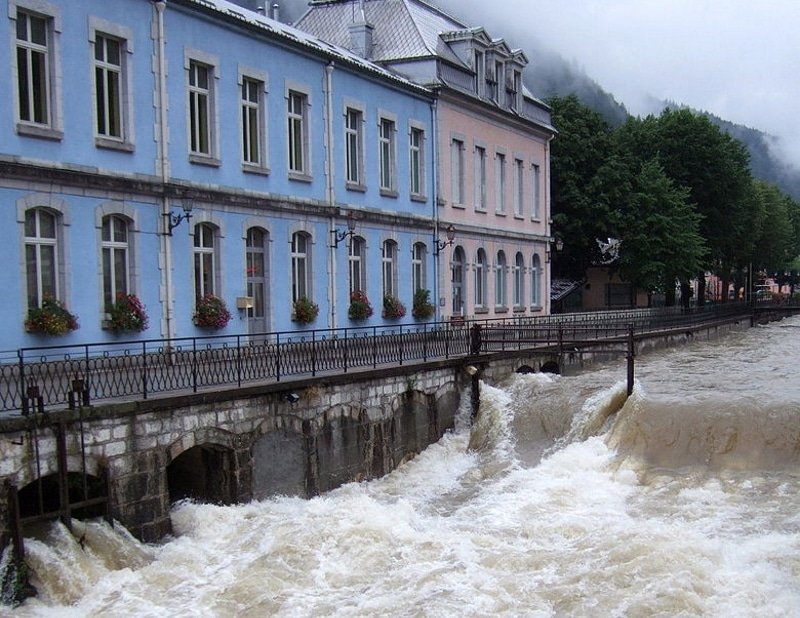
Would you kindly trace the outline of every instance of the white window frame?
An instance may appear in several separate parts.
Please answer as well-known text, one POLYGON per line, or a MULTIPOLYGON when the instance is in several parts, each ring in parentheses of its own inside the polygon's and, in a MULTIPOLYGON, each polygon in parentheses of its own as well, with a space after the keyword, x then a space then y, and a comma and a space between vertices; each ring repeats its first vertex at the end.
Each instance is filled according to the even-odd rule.
POLYGON ((412 248, 412 292, 416 293, 417 290, 426 289, 426 274, 427 248, 426 244, 422 242, 416 242, 412 248))
POLYGON ((495 153, 495 210, 496 214, 506 215, 506 210, 507 177, 506 168, 506 153, 498 150, 495 153))
POLYGON ((308 182, 312 181, 311 138, 310 112, 311 106, 311 91, 306 85, 286 80, 285 85, 285 108, 286 112, 285 133, 287 148, 286 152, 288 176, 290 180, 308 182))
MULTIPOLYGON (((60 86, 62 82, 60 55, 60 43, 62 28, 62 19, 60 10, 56 5, 44 0, 8 0, 8 16, 11 21, 10 30, 13 51, 11 76, 16 127, 17 134, 55 140, 63 140, 62 92, 60 86), (43 101, 46 106, 46 117, 37 122, 34 117, 22 119, 20 83, 21 76, 17 56, 17 48, 26 49, 29 61, 31 53, 39 52, 44 54, 44 88, 43 101), (17 39, 18 14, 45 20, 46 40, 44 45, 17 39)), ((28 91, 33 92, 32 83, 33 77, 30 73, 25 76, 28 91)), ((34 103, 29 97, 29 103, 34 103)))
POLYGON ((476 310, 488 310, 487 295, 488 271, 489 266, 488 262, 488 258, 484 249, 480 248, 476 251, 475 272, 475 297, 474 301, 476 310))
POLYGON ((240 110, 240 149, 242 170, 249 173, 264 174, 269 174, 268 129, 267 115, 268 75, 264 72, 252 68, 239 66, 237 83, 238 85, 240 110), (257 156, 253 157, 253 147, 257 150, 257 156), (252 124, 256 124, 254 132, 252 124))
POLYGON ((515 256, 513 275, 513 303, 515 310, 524 310, 525 298, 525 269, 524 256, 521 252, 517 252, 515 256))
MULTIPOLYGON (((132 77, 130 69, 131 59, 134 49, 132 29, 96 17, 89 16, 89 40, 91 51, 91 79, 94 110, 94 139, 96 147, 130 152, 134 150, 135 145, 133 125, 134 115, 132 96, 132 77), (107 81, 109 74, 117 74, 118 81, 119 135, 104 132, 99 128, 101 111, 98 107, 100 100, 97 77, 98 71, 102 72, 107 81), (97 60, 97 47, 102 39, 116 41, 119 45, 119 66, 106 61, 97 60)), ((107 106, 110 94, 106 88, 102 103, 107 106)), ((106 119, 108 114, 106 109, 106 119)))
POLYGON ((507 279, 506 275, 507 269, 507 259, 504 251, 501 250, 496 253, 495 274, 495 297, 494 302, 495 310, 505 310, 507 307, 507 279))
POLYGON ((25 211, 23 220, 26 285, 26 302, 29 309, 41 306, 44 298, 49 297, 60 300, 61 294, 60 273, 61 269, 60 242, 60 214, 45 207, 33 207, 25 211), (45 282, 44 270, 42 265, 45 260, 42 255, 46 248, 52 252, 52 266, 51 281, 45 282), (53 236, 43 236, 41 232, 41 215, 53 218, 53 236), (32 213, 35 230, 33 235, 28 235, 26 230, 28 213, 32 213), (31 266, 35 269, 35 290, 31 290, 31 274, 29 270, 31 266), (28 256, 28 248, 33 248, 36 262, 32 265, 28 256))
POLYGON ((187 145, 190 162, 203 165, 220 166, 221 162, 218 157, 219 153, 219 130, 217 114, 217 82, 220 78, 219 60, 216 56, 197 50, 186 50, 184 61, 186 76, 187 102, 186 112, 187 122, 187 145), (207 71, 207 85, 204 87, 197 83, 192 83, 194 77, 198 76, 201 69, 207 71), (204 123, 197 112, 193 115, 192 110, 199 108, 204 99, 206 104, 206 122, 204 123), (200 145, 203 128, 206 134, 207 146, 205 151, 200 145))
POLYGON ((193 241, 192 245, 194 288, 196 301, 209 294, 218 296, 220 286, 219 257, 220 253, 219 228, 211 222, 202 221, 195 224, 193 231, 193 241), (203 244, 210 238, 211 245, 203 244))
POLYGON ((365 112, 363 105, 355 102, 346 101, 344 112, 345 179, 347 189, 361 191, 366 190, 364 158, 364 134, 365 112))
POLYGON ((454 206, 464 207, 465 202, 465 180, 464 157, 464 140, 462 136, 455 136, 451 138, 450 156, 451 160, 451 201, 454 206))
POLYGON ((399 297, 398 290, 398 276, 397 267, 398 243, 392 239, 386 239, 382 244, 381 251, 382 273, 382 289, 383 297, 390 296, 397 298, 399 297))
POLYGON ((378 119, 378 138, 379 154, 378 158, 379 168, 379 186, 381 195, 392 197, 397 197, 397 161, 396 150, 397 116, 379 110, 378 119))
POLYGON ((522 159, 515 157, 514 162, 513 184, 514 184, 513 192, 514 206, 514 217, 519 218, 524 216, 524 206, 525 202, 524 193, 524 171, 525 167, 522 159))
POLYGON ((417 201, 425 201, 426 190, 425 175, 425 148, 426 132, 424 126, 415 122, 411 122, 409 126, 409 184, 411 199, 417 201))
POLYGON ((304 297, 313 302, 313 296, 311 270, 312 264, 312 238, 310 234, 302 229, 291 233, 289 244, 290 248, 290 261, 292 301, 293 303, 304 297), (302 246, 300 246, 300 240, 302 240, 302 246))
POLYGON ((103 304, 106 312, 115 301, 118 294, 131 294, 131 223, 128 218, 118 214, 111 214, 103 217, 101 229, 101 261, 103 280, 103 304), (115 224, 121 225, 124 232, 124 240, 115 240, 115 224), (117 272, 116 254, 122 254, 122 273, 117 272), (105 233, 108 228, 109 234, 107 239, 105 233), (117 285, 119 278, 121 285, 117 285))
POLYGON ((532 207, 531 218, 534 220, 541 220, 541 166, 535 163, 531 165, 532 182, 531 197, 531 209, 532 207))
POLYGON ((366 254, 366 240, 360 236, 352 236, 348 245, 348 274, 349 290, 350 294, 359 291, 366 293, 366 281, 367 283, 366 270, 367 263, 366 254))
POLYGON ((482 212, 487 211, 487 150, 484 144, 476 144, 474 150, 474 195, 475 209, 482 212))
POLYGON ((532 307, 538 309, 542 307, 541 290, 541 281, 542 275, 541 260, 538 254, 533 254, 531 268, 531 303, 532 307))

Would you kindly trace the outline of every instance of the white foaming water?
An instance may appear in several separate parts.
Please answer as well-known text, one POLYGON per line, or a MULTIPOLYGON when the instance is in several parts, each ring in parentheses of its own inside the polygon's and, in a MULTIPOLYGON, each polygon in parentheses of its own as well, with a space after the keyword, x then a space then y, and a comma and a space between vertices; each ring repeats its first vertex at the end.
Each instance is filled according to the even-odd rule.
POLYGON ((98 548, 82 549, 63 532, 33 550, 49 551, 46 580, 75 569, 78 582, 48 588, 13 613, 22 616, 553 616, 800 616, 800 496, 796 464, 800 445, 800 382, 795 378, 800 320, 796 319, 709 342, 637 358, 637 390, 620 409, 624 364, 613 364, 577 377, 517 376, 501 389, 482 385, 482 411, 471 433, 460 420, 457 430, 387 477, 367 483, 353 483, 311 501, 287 498, 229 507, 180 503, 172 513, 176 537, 158 547, 143 547, 125 539, 130 557, 109 561, 98 548))

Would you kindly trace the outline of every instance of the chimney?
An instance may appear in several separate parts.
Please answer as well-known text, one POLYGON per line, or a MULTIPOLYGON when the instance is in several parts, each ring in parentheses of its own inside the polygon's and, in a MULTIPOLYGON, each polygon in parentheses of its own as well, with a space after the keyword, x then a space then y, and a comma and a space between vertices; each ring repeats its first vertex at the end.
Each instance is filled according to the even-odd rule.
POLYGON ((280 15, 280 7, 278 3, 277 2, 272 5, 272 19, 276 21, 280 21, 279 17, 280 15))
POLYGON ((373 47, 373 35, 374 27, 367 22, 365 13, 363 0, 359 0, 360 16, 349 26, 350 40, 350 50, 366 59, 371 59, 373 47))

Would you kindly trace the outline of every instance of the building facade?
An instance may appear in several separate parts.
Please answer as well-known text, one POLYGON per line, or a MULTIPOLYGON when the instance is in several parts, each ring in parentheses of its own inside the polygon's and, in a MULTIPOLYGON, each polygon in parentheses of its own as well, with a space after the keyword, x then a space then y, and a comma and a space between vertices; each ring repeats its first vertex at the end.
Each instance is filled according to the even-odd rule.
POLYGON ((265 332, 413 322, 411 307, 415 289, 427 289, 435 297, 434 98, 429 90, 349 51, 222 0, 1 0, 7 9, 0 21, 0 62, 11 74, 0 90, 0 203, 4 204, 0 240, 6 267, 0 273, 0 286, 7 294, 0 331, 0 350, 45 345, 265 332), (150 328, 119 330, 113 320, 115 303, 132 296, 145 307, 150 328), (221 298, 232 318, 221 329, 205 328, 197 313, 203 298, 221 298), (350 320, 351 294, 357 292, 371 300, 374 313, 350 320), (382 315, 385 296, 405 308, 382 315), (66 310, 71 320, 57 323, 66 310))
POLYGON ((327 41, 348 48, 436 93, 437 201, 438 300, 444 316, 489 317, 531 316, 549 314, 550 181, 549 144, 556 132, 551 123, 549 108, 530 94, 522 82, 528 60, 523 52, 511 49, 502 39, 493 39, 481 28, 471 28, 422 0, 315 0, 295 25, 327 41))

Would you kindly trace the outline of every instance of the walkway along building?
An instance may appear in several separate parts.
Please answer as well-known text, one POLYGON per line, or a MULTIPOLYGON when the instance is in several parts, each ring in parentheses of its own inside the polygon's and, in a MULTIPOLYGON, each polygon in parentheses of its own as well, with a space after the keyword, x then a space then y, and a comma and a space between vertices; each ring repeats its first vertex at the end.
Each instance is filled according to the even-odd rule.
POLYGON ((383 296, 396 297, 408 310, 396 322, 412 322, 411 302, 415 288, 429 289, 434 297, 433 98, 428 90, 352 53, 222 0, 82 0, 1 0, 7 10, 0 22, 0 64, 11 68, 12 79, 0 87, 0 195, 5 219, 0 231, 5 267, 0 274, 0 286, 7 294, 0 334, 0 349, 120 339, 185 337, 213 333, 192 323, 197 299, 211 294, 224 300, 233 318, 220 332, 231 334, 355 325, 347 316, 351 291, 362 290, 374 304, 374 315, 356 324, 381 324, 383 296), (117 334, 108 330, 109 309, 119 294, 134 294, 145 306, 151 328, 117 334), (55 337, 25 327, 29 311, 51 303, 54 298, 76 317, 80 328, 55 337), (293 322, 293 301, 304 296, 319 309, 315 320, 293 322))
POLYGON ((452 244, 441 248, 438 276, 442 316, 491 317, 548 315, 550 280, 548 260, 550 237, 549 143, 555 134, 548 107, 532 95, 523 84, 523 73, 529 61, 522 51, 512 49, 501 39, 492 39, 483 28, 471 28, 423 0, 311 0, 309 9, 295 25, 325 40, 350 49, 436 93, 437 223, 440 232, 451 226, 456 231, 452 244))

